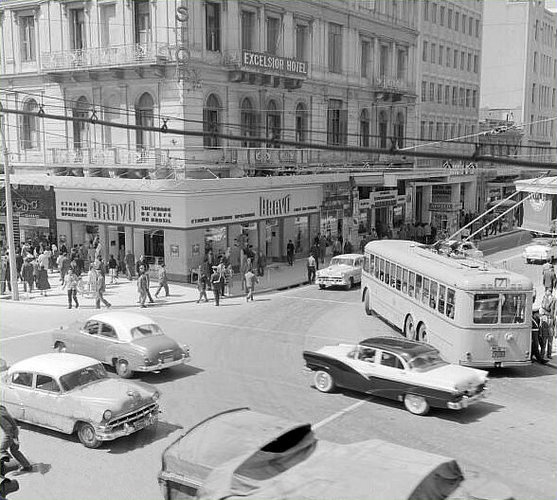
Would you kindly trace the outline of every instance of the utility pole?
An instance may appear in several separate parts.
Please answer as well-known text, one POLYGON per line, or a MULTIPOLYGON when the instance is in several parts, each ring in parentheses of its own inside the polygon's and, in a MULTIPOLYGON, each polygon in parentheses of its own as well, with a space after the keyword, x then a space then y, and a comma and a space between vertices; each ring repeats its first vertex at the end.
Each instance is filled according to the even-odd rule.
POLYGON ((13 229, 13 210, 11 194, 10 172, 9 157, 5 132, 5 115, 4 115, 2 106, 0 103, 0 130, 2 142, 2 148, 4 163, 4 181, 6 205, 6 220, 5 227, 7 236, 9 251, 10 280, 12 292, 12 298, 15 302, 19 300, 19 287, 17 278, 17 274, 15 254, 15 247, 13 229))

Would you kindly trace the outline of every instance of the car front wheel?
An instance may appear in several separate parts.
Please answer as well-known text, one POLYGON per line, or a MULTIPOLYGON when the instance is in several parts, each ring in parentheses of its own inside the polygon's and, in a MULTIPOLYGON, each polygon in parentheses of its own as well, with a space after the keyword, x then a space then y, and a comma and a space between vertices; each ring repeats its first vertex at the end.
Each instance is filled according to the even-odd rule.
POLYGON ((132 377, 133 373, 133 372, 130 367, 128 362, 124 359, 120 359, 116 362, 115 367, 115 369, 118 375, 122 378, 123 378, 127 379, 132 377))
POLYGON ((333 391, 335 387, 334 381, 331 375, 325 371, 320 370, 315 373, 314 379, 315 387, 321 392, 327 393, 333 391))
POLYGON ((404 404, 407 410, 411 413, 417 415, 424 415, 428 413, 429 409, 429 405, 424 397, 412 394, 406 394, 404 398, 404 404))
POLYGON ((84 422, 80 423, 77 431, 78 437, 80 441, 85 447, 90 448, 98 448, 102 443, 96 436, 95 431, 92 425, 88 423, 84 422))

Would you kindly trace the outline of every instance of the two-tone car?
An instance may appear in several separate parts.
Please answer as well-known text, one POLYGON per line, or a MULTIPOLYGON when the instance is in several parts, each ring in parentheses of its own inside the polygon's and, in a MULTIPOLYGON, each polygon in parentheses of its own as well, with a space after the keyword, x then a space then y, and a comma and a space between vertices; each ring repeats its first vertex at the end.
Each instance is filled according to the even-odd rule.
POLYGON ((485 397, 487 382, 487 371, 451 364, 442 359, 438 351, 428 344, 394 337, 376 337, 364 340, 358 344, 343 344, 326 346, 316 351, 304 351, 303 356, 306 363, 306 371, 314 372, 314 385, 320 392, 330 392, 338 387, 381 397, 402 401, 409 412, 418 415, 425 415, 431 407, 459 410, 467 407, 485 397))
POLYGON ((344 254, 333 257, 330 262, 328 267, 318 270, 316 274, 316 284, 322 289, 329 286, 341 286, 349 290, 357 284, 361 283, 362 269, 364 256, 360 254, 344 254))
POLYGON ((557 261, 557 238, 536 238, 532 243, 526 246, 523 251, 523 257, 526 263, 529 264, 535 262, 540 262, 551 263, 557 261))
POLYGON ((59 351, 80 354, 92 357, 105 364, 113 367, 121 378, 130 378, 134 372, 155 372, 185 363, 190 360, 189 346, 181 346, 175 341, 166 335, 158 324, 148 317, 143 315, 125 312, 112 312, 95 315, 90 318, 79 328, 60 329, 53 334, 53 348, 59 351))
POLYGON ((146 428, 154 428, 158 420, 159 408, 159 390, 146 384, 121 380, 113 376, 110 378, 103 365, 94 359, 82 355, 50 353, 32 357, 13 364, 8 370, 2 373, 2 390, 0 398, 2 404, 16 420, 70 434, 76 433, 81 443, 88 448, 96 448, 104 441, 110 441, 133 433, 146 428))

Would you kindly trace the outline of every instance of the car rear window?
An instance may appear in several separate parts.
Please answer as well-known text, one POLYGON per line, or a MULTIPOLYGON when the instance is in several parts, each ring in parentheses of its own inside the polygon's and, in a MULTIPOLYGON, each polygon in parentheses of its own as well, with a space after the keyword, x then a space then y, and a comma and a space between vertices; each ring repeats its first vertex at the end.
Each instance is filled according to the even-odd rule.
POLYGON ((163 335, 164 333, 158 325, 154 324, 145 324, 147 325, 142 325, 131 329, 131 335, 133 339, 139 339, 145 337, 159 335, 163 335))

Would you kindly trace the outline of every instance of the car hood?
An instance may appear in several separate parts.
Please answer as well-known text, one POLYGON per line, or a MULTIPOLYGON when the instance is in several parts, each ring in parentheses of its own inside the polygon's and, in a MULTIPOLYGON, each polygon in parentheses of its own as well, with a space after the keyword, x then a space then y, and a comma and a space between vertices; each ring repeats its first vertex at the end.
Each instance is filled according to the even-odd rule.
POLYGON ((352 266, 347 265, 343 264, 338 264, 340 265, 332 265, 324 269, 318 271, 318 274, 333 275, 338 275, 349 271, 354 269, 354 267, 352 266))
POLYGON ((438 381, 441 385, 446 386, 460 390, 466 390, 486 382, 488 373, 485 371, 453 364, 448 364, 433 369, 426 372, 420 372, 415 374, 420 378, 430 381, 438 381))
POLYGON ((550 247, 549 245, 539 244, 533 244, 535 245, 530 245, 525 248, 526 253, 527 252, 532 251, 549 251, 550 247))
POLYGON ((130 344, 139 348, 143 351, 150 354, 158 354, 163 351, 169 351, 182 350, 176 341, 165 335, 155 335, 153 336, 148 336, 133 340, 130 344))

